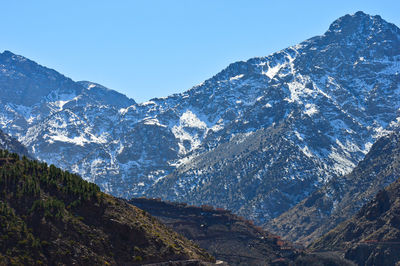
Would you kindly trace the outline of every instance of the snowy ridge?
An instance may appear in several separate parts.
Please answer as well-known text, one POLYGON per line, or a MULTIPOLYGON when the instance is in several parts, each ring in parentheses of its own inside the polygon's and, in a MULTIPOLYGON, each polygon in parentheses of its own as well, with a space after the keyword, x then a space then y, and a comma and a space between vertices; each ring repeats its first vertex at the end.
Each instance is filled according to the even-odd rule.
POLYGON ((230 209, 261 222, 275 217, 298 202, 335 176, 350 172, 368 151, 375 139, 390 132, 399 125, 400 91, 400 31, 395 25, 387 23, 379 17, 359 13, 347 15, 334 22, 326 33, 268 56, 233 63, 213 77, 183 93, 138 104, 122 95, 95 83, 87 82, 75 82, 57 73, 8 52, 0 55, 0 79, 6 93, 0 96, 0 100, 8 104, 0 106, 0 126, 8 133, 18 138, 40 159, 80 174, 85 178, 99 184, 104 191, 126 198, 143 195, 198 204, 209 204, 230 209), (24 102, 15 91, 24 92, 33 87, 42 88, 30 101, 24 102), (26 77, 16 91, 11 78, 21 75, 26 77), (28 65, 30 76, 25 71, 24 64, 28 65))

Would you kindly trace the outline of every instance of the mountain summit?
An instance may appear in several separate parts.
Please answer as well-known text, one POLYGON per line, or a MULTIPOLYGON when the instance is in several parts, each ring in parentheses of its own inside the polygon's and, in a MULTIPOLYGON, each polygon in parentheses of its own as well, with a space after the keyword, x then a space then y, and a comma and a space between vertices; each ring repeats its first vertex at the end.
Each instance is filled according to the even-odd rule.
POLYGON ((400 102, 400 29, 378 17, 359 12, 340 18, 333 23, 325 34, 315 37, 271 55, 234 63, 201 84, 183 93, 138 104, 127 100, 122 106, 101 94, 107 92, 98 87, 98 93, 91 94, 94 83, 77 83, 55 72, 26 60, 12 61, 0 57, 0 89, 1 93, 0 125, 3 130, 19 139, 38 158, 80 174, 85 178, 98 184, 105 191, 124 198, 143 195, 200 205, 207 204, 232 210, 261 223, 277 216, 312 193, 333 178, 350 172, 369 150, 375 140, 398 126, 400 102), (2 96, 12 88, 18 91, 44 90, 48 95, 34 101, 18 96, 2 96))
POLYGON ((340 36, 353 37, 361 41, 360 35, 367 35, 373 37, 378 37, 373 34, 380 35, 384 34, 386 38, 383 40, 389 40, 396 37, 397 34, 398 36, 399 30, 397 26, 382 19, 379 15, 373 16, 366 14, 361 11, 359 11, 352 15, 346 15, 338 19, 331 24, 328 30, 325 35, 333 35, 340 36))

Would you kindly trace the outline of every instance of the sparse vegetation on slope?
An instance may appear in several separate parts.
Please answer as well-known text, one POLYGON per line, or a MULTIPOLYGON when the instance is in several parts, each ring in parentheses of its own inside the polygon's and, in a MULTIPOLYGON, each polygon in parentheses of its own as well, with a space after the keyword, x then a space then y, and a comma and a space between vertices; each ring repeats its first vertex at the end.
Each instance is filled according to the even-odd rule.
POLYGON ((265 265, 270 263, 275 260, 280 259, 284 262, 289 263, 299 252, 288 243, 281 240, 280 237, 269 234, 249 221, 237 216, 226 210, 220 209, 214 209, 212 206, 204 205, 200 207, 192 206, 181 203, 164 202, 160 200, 154 199, 137 198, 129 201, 131 203, 148 212, 179 233, 192 240, 204 248, 218 259, 228 262, 231 265, 265 265))
POLYGON ((182 203, 164 202, 158 199, 135 198, 129 202, 147 211, 164 223, 206 249, 217 258, 227 262, 231 265, 341 265, 340 266, 352 264, 345 260, 335 253, 316 253, 310 254, 275 235, 268 233, 260 227, 254 225, 252 221, 247 220, 234 214, 227 210, 219 209, 206 205, 200 207, 192 206, 182 203))
POLYGON ((17 154, 12 154, 0 149, 0 264, 59 265, 103 265, 126 264, 131 265, 172 260, 180 260, 195 259, 205 261, 214 261, 212 257, 189 241, 166 227, 145 212, 121 200, 102 193, 97 185, 84 181, 78 176, 61 170, 52 165, 30 160, 23 156, 21 160, 17 154))

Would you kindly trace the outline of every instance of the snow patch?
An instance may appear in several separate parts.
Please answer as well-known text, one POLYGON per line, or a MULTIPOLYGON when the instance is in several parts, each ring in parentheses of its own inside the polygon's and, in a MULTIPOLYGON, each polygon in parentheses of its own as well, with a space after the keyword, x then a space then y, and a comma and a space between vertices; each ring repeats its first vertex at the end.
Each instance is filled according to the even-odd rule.
POLYGON ((91 84, 86 88, 89 90, 90 90, 95 87, 97 86, 95 84, 91 84))
POLYGON ((381 126, 374 128, 374 133, 372 137, 375 139, 377 139, 381 137, 385 136, 391 133, 393 131, 390 131, 386 129, 385 129, 381 126))
POLYGON ((294 133, 299 140, 302 141, 304 140, 303 136, 297 131, 294 131, 294 133))
POLYGON ((153 105, 157 104, 153 101, 148 101, 146 102, 141 103, 138 105, 143 106, 153 105))
POLYGON ((166 125, 162 125, 157 118, 147 118, 145 119, 144 120, 144 125, 153 125, 166 128, 167 127, 166 125))
POLYGON ((313 154, 312 153, 309 149, 308 146, 303 146, 305 147, 300 147, 301 151, 309 158, 313 158, 313 154))
POLYGON ((364 144, 364 148, 363 153, 366 154, 369 152, 373 144, 374 143, 368 142, 364 144))
POLYGON ((223 129, 223 126, 219 124, 217 124, 212 127, 211 128, 212 131, 216 132, 223 129))
POLYGON ((310 89, 306 87, 306 83, 310 81, 310 78, 299 75, 297 75, 296 79, 288 84, 288 88, 290 93, 290 98, 285 98, 286 101, 291 102, 295 102, 302 103, 301 98, 302 97, 308 96, 312 95, 315 91, 312 89, 310 89))
POLYGON ((362 152, 360 148, 355 144, 347 140, 345 144, 344 144, 338 139, 336 139, 336 141, 337 147, 332 147, 330 154, 328 156, 333 162, 333 166, 331 167, 333 171, 334 172, 339 175, 345 175, 349 173, 353 170, 356 165, 350 160, 351 156, 351 153, 358 152, 362 152))
POLYGON ((207 124, 199 119, 191 110, 188 110, 180 116, 179 124, 172 127, 172 132, 176 138, 180 140, 178 144, 179 150, 179 154, 183 155, 192 150, 197 148, 201 144, 201 140, 207 131, 207 124), (191 147, 188 147, 183 143, 188 141, 191 147), (186 130, 190 128, 193 129, 199 129, 194 131, 192 130, 186 130))
POLYGON ((355 166, 355 164, 349 160, 344 156, 335 150, 334 150, 329 154, 329 158, 333 161, 333 166, 331 167, 334 172, 339 175, 345 175, 351 172, 355 166))
POLYGON ((64 101, 60 100, 61 101, 56 101, 55 104, 58 108, 60 110, 62 110, 64 105, 70 101, 66 100, 68 101, 64 101))
POLYGON ((305 105, 306 111, 305 109, 304 113, 310 116, 312 116, 317 113, 319 112, 315 104, 307 104, 305 105))
POLYGON ((180 118, 180 125, 184 127, 199 128, 203 129, 207 128, 207 127, 206 123, 200 120, 191 110, 187 110, 185 113, 184 112, 180 118))
POLYGON ((125 115, 128 111, 130 109, 126 108, 123 108, 119 109, 118 113, 121 115, 125 115))
POLYGON ((283 66, 287 65, 285 64, 277 64, 277 65, 273 67, 267 66, 269 67, 267 71, 265 73, 263 70, 262 74, 263 74, 270 78, 271 79, 273 79, 275 76, 283 66))
POLYGON ((245 74, 239 74, 241 75, 237 75, 235 76, 230 78, 230 81, 241 79, 244 75, 245 74))
POLYGON ((64 135, 58 135, 50 136, 46 134, 45 136, 44 134, 44 138, 48 137, 49 138, 48 142, 51 144, 55 142, 56 141, 68 143, 74 144, 80 146, 84 146, 85 144, 91 142, 82 136, 77 136, 73 138, 70 138, 64 135))

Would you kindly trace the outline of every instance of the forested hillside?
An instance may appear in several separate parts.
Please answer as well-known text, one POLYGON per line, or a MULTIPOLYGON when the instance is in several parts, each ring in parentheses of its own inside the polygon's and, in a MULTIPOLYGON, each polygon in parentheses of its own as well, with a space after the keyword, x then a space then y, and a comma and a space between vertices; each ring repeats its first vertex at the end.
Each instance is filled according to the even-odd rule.
POLYGON ((212 257, 189 241, 167 228, 145 212, 123 201, 102 193, 97 185, 82 180, 79 176, 61 170, 52 165, 30 160, 23 156, 21 160, 17 154, 11 154, 7 151, 0 149, 0 264, 51 265, 77 265, 139 264, 162 261, 195 259, 203 261, 214 261, 212 257))

